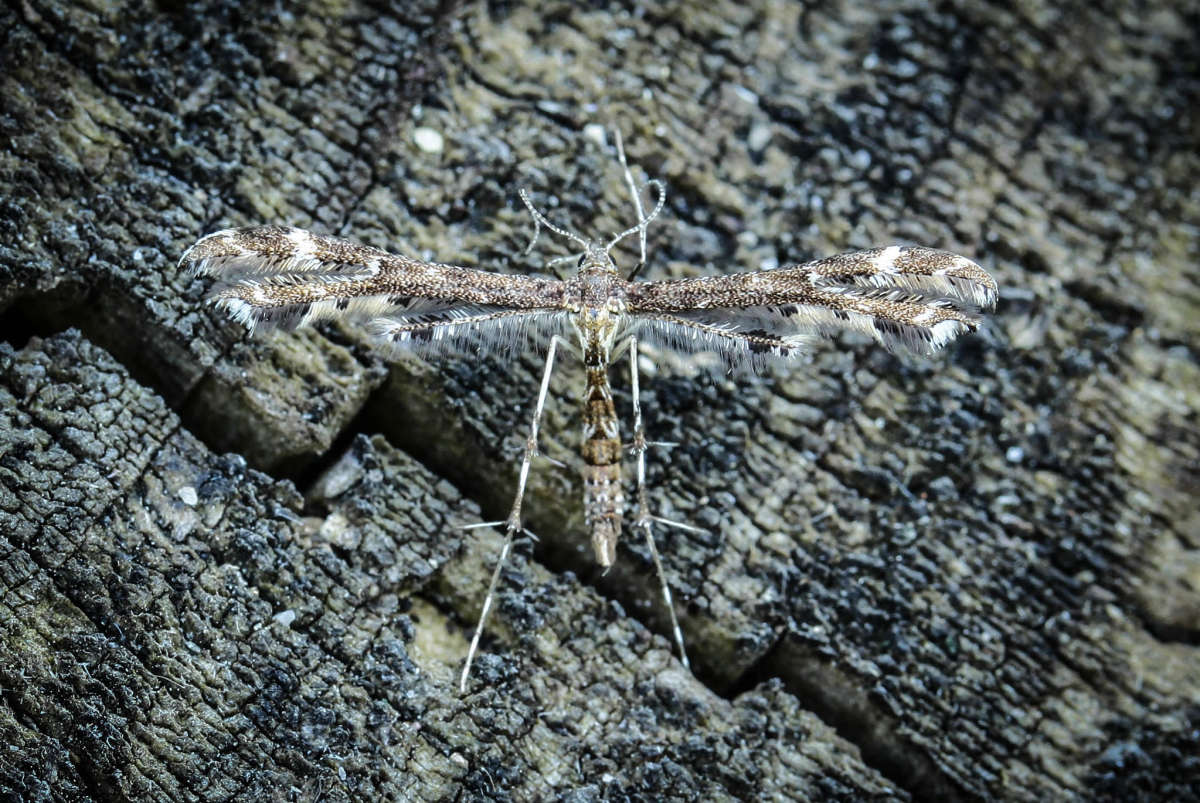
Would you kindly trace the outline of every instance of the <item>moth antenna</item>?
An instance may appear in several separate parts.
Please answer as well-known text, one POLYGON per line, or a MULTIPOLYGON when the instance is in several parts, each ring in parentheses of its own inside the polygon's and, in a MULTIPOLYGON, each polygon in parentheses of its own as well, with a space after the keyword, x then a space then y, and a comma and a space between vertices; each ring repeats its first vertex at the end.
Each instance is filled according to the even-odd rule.
POLYGON ((606 251, 611 249, 626 237, 635 232, 641 232, 644 239, 646 227, 659 215, 665 204, 665 185, 657 179, 651 179, 643 187, 648 188, 652 187, 658 191, 658 198, 654 209, 647 215, 639 220, 637 224, 615 236, 605 247, 606 251))
POLYGON ((586 249, 588 245, 587 241, 578 235, 557 226, 549 221, 533 204, 526 189, 521 188, 518 195, 534 219, 535 223, 535 234, 533 240, 527 248, 525 254, 531 250, 537 238, 538 226, 543 226, 558 235, 580 244, 586 249))

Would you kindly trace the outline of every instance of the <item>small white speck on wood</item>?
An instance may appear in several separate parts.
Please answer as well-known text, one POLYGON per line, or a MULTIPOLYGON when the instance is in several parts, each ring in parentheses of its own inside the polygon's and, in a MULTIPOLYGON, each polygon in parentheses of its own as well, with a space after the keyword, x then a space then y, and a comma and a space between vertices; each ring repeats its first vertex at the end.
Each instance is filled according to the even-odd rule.
POLYGON ((414 144, 422 151, 426 153, 441 153, 444 149, 444 138, 442 134, 434 129, 426 126, 422 126, 414 129, 412 136, 414 144))

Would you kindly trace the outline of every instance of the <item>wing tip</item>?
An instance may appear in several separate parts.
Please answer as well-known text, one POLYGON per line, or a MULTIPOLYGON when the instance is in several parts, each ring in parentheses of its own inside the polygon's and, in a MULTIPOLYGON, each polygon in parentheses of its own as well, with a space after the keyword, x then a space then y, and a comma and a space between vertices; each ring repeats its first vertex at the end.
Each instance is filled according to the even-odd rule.
POLYGON ((976 262, 957 253, 920 246, 908 246, 898 249, 903 255, 911 258, 906 261, 911 268, 923 267, 929 270, 929 275, 946 281, 960 300, 967 301, 984 310, 993 310, 998 299, 998 286, 994 278, 976 262))
POLYGON ((218 275, 234 269, 252 272, 270 272, 283 267, 298 267, 307 269, 319 265, 316 260, 308 259, 318 236, 299 228, 277 225, 254 226, 222 229, 206 235, 185 250, 177 266, 200 275, 218 275))
POLYGON ((207 303, 244 326, 248 332, 253 332, 261 322, 258 310, 254 305, 236 296, 214 293, 208 297, 207 303))
POLYGON ((209 272, 209 268, 215 253, 220 252, 228 253, 229 244, 240 229, 229 228, 216 231, 202 237, 184 251, 176 267, 185 269, 194 274, 201 275, 209 272))

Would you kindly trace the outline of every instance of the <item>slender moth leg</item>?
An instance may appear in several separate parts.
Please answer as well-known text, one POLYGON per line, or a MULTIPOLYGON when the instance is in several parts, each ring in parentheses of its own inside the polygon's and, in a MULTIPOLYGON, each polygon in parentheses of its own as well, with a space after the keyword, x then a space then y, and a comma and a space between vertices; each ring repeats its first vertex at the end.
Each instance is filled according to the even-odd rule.
POLYGON ((647 238, 646 225, 650 222, 645 219, 643 205, 629 166, 627 162, 623 145, 623 139, 619 128, 614 128, 615 144, 618 155, 619 162, 623 170, 624 178, 631 194, 635 206, 636 218, 639 222, 640 265, 644 265, 647 259, 647 238))
POLYGON ((505 524, 505 539, 488 587, 475 631, 472 638, 460 679, 460 692, 465 693, 471 667, 486 620, 492 606, 502 570, 506 562, 516 533, 522 529, 520 512, 532 458, 538 453, 537 438, 540 419, 542 415, 559 340, 559 336, 553 336, 550 341, 543 374, 529 435, 527 439, 516 492, 512 508, 505 524))
POLYGON ((652 531, 652 523, 656 521, 670 525, 679 524, 650 516, 648 509, 645 476, 645 453, 647 446, 641 412, 639 391, 638 348, 637 338, 629 337, 628 344, 631 372, 631 390, 634 419, 633 449, 636 455, 636 484, 637 508, 635 526, 642 529, 660 581, 663 597, 670 619, 673 633, 679 649, 681 661, 685 667, 690 667, 681 630, 675 612, 671 591, 657 550, 652 531))
POLYGON ((639 399, 638 338, 620 333, 641 331, 651 343, 682 352, 715 351, 731 366, 759 367, 800 354, 811 340, 843 329, 870 335, 890 350, 928 355, 980 325, 983 311, 994 307, 999 292, 995 281, 978 265, 962 256, 923 247, 891 245, 767 270, 660 281, 634 281, 647 260, 647 227, 665 209, 666 187, 654 178, 637 188, 618 130, 615 148, 637 217, 635 224, 605 241, 590 241, 549 221, 522 189, 519 195, 535 221, 531 250, 542 227, 584 248, 580 254, 548 261, 547 267, 578 258, 575 275, 555 280, 419 260, 296 228, 263 225, 219 231, 200 239, 182 255, 180 266, 221 279, 209 299, 247 327, 291 329, 325 319, 365 321, 383 343, 431 355, 510 350, 529 334, 574 333, 578 340, 552 337, 511 513, 505 521, 470 525, 504 527, 505 536, 459 681, 463 692, 514 536, 521 530, 521 508, 553 365, 559 345, 584 361, 588 379, 584 411, 584 507, 601 566, 611 566, 625 503, 620 477, 620 440, 608 375, 609 366, 630 349, 637 463, 637 519, 634 526, 644 531, 684 665, 688 664, 682 636, 652 530, 655 523, 696 532, 703 530, 649 514, 645 481, 645 440, 639 399), (610 252, 636 233, 641 261, 623 278, 610 252), (653 188, 658 196, 648 213, 640 193, 653 188))

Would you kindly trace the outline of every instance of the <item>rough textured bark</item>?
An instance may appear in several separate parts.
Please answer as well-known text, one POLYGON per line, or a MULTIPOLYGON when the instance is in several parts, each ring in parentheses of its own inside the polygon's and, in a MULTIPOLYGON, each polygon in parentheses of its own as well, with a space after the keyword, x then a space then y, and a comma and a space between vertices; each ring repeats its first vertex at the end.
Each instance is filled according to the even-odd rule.
POLYGON ((957 4, 678 4, 655 6, 334 4, 270 10, 26 3, 0 9, 0 573, 0 791, 15 798, 756 799, 1176 799, 1200 794, 1200 517, 1197 513, 1200 214, 1200 17, 1166 3, 1141 9, 957 4), (962 251, 991 269, 1003 288, 995 323, 929 363, 903 362, 857 340, 828 344, 806 364, 766 377, 710 377, 660 354, 642 387, 650 437, 680 444, 649 462, 657 512, 707 529, 659 535, 696 674, 672 659, 648 555, 630 538, 608 575, 597 575, 583 529, 576 465, 581 370, 567 363, 553 382, 543 447, 569 466, 538 465, 525 508, 540 542, 508 571, 470 695, 457 696, 454 681, 499 538, 456 526, 507 512, 540 359, 384 363, 359 332, 337 328, 250 340, 198 303, 206 287, 173 267, 184 246, 219 226, 269 222, 306 226, 406 253, 501 270, 535 271, 560 243, 521 256, 531 229, 514 191, 525 184, 554 219, 592 235, 626 227, 633 216, 614 160, 594 124, 620 125, 633 161, 669 185, 669 207, 651 232, 650 278, 742 269, 903 240, 962 251), (414 146, 417 126, 440 133, 441 151, 414 146))

